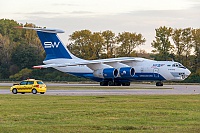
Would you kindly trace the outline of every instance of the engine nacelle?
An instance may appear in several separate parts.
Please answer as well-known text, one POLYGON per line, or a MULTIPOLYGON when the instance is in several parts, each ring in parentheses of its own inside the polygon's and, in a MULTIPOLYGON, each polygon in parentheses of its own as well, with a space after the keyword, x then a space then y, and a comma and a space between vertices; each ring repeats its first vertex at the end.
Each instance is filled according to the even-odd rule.
POLYGON ((123 67, 119 69, 119 73, 122 78, 129 78, 134 76, 135 74, 135 72, 134 68, 130 67, 123 67))
POLYGON ((106 69, 101 69, 94 71, 93 75, 96 77, 103 78, 116 78, 118 74, 118 70, 114 68, 104 68, 106 69))

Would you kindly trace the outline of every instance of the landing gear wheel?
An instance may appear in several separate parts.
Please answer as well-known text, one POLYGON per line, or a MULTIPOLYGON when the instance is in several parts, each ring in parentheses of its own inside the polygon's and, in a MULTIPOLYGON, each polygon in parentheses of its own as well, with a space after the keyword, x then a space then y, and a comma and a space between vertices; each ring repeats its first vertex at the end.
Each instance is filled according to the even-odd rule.
POLYGON ((32 92, 33 94, 37 94, 37 90, 35 89, 33 89, 32 92))
POLYGON ((161 82, 156 82, 156 86, 163 86, 163 83, 161 82))
POLYGON ((130 86, 130 82, 125 82, 121 84, 123 85, 121 86, 130 86))
POLYGON ((108 84, 110 86, 114 86, 115 85, 113 81, 109 81, 108 84))
POLYGON ((14 88, 12 91, 13 94, 17 94, 17 89, 14 88))
POLYGON ((100 84, 100 86, 108 86, 108 82, 106 81, 101 81, 100 84))
POLYGON ((121 86, 121 83, 119 82, 114 82, 114 85, 117 86, 121 86))
POLYGON ((130 82, 128 82, 127 81, 126 86, 130 86, 130 82))

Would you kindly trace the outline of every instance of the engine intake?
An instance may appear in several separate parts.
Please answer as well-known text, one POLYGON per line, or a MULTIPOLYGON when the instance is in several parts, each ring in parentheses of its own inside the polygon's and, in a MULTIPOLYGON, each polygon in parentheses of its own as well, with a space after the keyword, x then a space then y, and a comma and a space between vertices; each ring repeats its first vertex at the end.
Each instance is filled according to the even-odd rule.
POLYGON ((122 78, 126 78, 133 77, 135 75, 135 71, 134 68, 130 67, 123 67, 119 69, 119 73, 122 78))
POLYGON ((114 68, 104 68, 106 69, 101 69, 94 71, 93 75, 96 77, 103 78, 116 78, 118 74, 118 70, 114 68))

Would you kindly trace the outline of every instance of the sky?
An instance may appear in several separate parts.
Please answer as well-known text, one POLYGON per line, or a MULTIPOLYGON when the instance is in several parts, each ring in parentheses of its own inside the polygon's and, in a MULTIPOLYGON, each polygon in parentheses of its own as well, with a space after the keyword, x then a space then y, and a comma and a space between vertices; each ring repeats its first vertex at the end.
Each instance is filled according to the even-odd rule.
POLYGON ((175 28, 186 28, 190 27, 195 28, 200 28, 200 0, 53 0, 55 1, 49 0, 1 0, 0 9, 0 19, 12 19, 20 23, 25 24, 26 22, 33 23, 37 26, 51 28, 56 28, 64 30, 66 32, 63 34, 59 34, 60 37, 65 44, 68 44, 68 38, 74 31, 87 29, 93 32, 98 32, 108 30, 110 30, 117 34, 125 31, 130 32, 136 32, 137 34, 141 33, 146 40, 145 45, 138 47, 137 50, 144 50, 148 52, 152 51, 151 43, 155 38, 155 29, 161 26, 165 26, 175 28))

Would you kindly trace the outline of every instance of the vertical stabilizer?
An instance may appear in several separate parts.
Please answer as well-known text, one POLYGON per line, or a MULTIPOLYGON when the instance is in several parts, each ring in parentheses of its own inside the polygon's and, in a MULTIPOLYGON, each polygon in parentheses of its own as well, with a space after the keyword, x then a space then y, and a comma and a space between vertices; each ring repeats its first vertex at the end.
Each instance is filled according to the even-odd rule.
POLYGON ((40 31, 37 31, 37 33, 41 41, 43 47, 46 53, 46 57, 45 60, 60 58, 63 58, 72 59, 72 58, 69 52, 63 44, 58 37, 56 33, 48 33, 40 31))

